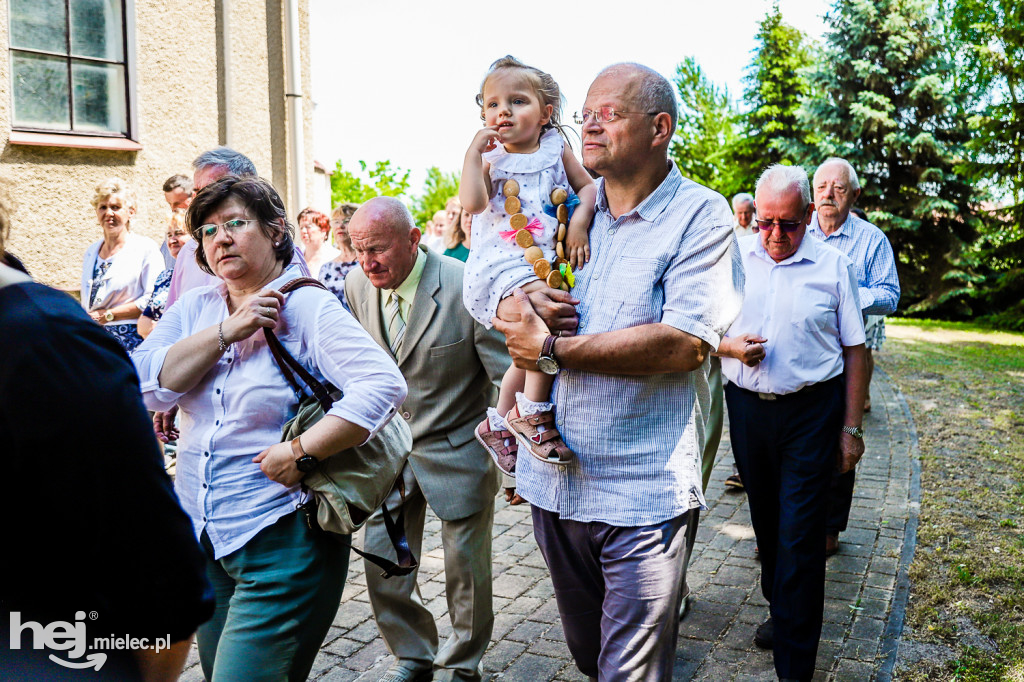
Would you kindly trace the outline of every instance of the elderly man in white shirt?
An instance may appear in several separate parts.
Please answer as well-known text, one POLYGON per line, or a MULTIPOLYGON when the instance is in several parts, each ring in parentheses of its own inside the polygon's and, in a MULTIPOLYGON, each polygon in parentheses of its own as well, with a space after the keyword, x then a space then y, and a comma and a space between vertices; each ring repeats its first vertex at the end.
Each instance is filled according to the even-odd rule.
POLYGON ((739 240, 748 284, 742 310, 720 347, 723 373, 730 383, 724 388, 730 416, 730 433, 738 467, 745 483, 762 563, 762 591, 769 604, 770 616, 757 630, 754 643, 763 648, 773 648, 776 671, 781 680, 811 680, 823 618, 825 566, 824 530, 830 479, 833 469, 851 470, 863 454, 861 422, 867 380, 863 325, 853 264, 846 256, 805 234, 814 209, 806 172, 801 167, 776 165, 767 169, 758 180, 756 194, 759 235, 739 240))
POLYGON ((748 193, 743 192, 735 195, 732 199, 731 203, 735 220, 734 228, 737 238, 757 234, 757 227, 754 221, 755 214, 754 201, 754 197, 748 193))

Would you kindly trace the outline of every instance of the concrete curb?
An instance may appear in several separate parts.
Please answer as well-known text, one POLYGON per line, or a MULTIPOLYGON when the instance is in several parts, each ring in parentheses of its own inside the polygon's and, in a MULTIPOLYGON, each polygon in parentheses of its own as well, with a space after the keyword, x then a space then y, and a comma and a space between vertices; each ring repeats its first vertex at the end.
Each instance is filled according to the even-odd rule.
POLYGON ((887 374, 876 366, 875 372, 884 376, 886 381, 891 387, 906 420, 910 439, 909 448, 911 456, 911 478, 909 491, 910 495, 908 517, 905 527, 903 545, 900 556, 895 592, 889 618, 882 638, 880 652, 883 660, 875 678, 880 682, 889 682, 892 678, 897 660, 910 592, 909 569, 915 554, 920 511, 921 483, 921 467, 919 445, 916 429, 909 406, 902 393, 887 374))

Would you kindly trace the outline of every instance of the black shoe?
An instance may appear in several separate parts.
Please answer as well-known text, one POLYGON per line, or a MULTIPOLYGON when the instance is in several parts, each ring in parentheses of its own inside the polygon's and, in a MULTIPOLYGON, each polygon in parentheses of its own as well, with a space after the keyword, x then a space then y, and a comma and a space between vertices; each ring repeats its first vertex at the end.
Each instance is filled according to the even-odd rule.
POLYGON ((771 616, 767 620, 757 627, 754 637, 754 642, 757 647, 763 649, 773 649, 773 640, 774 628, 771 616))
POLYGON ((825 541, 825 556, 828 557, 832 556, 838 552, 840 548, 839 533, 827 533, 825 541))
POLYGON ((738 491, 744 491, 744 485, 739 475, 740 474, 732 474, 726 478, 724 484, 727 489, 732 489, 738 491))

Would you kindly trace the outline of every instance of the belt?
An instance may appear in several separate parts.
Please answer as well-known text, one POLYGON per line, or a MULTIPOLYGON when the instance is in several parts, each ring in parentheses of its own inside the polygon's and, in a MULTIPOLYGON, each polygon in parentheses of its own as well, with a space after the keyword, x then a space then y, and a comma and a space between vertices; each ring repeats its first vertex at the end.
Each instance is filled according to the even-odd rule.
POLYGON ((759 399, 767 401, 785 400, 799 396, 804 396, 822 389, 837 381, 841 381, 843 375, 839 375, 828 380, 808 385, 794 392, 784 394, 757 392, 742 388, 737 386, 741 390, 753 395, 756 395, 759 399))

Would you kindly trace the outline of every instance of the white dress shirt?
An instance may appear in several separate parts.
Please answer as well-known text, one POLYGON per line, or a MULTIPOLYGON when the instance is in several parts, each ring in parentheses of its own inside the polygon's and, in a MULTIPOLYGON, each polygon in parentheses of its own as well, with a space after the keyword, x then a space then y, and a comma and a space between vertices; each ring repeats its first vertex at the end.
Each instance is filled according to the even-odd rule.
MULTIPOLYGON (((102 239, 89 245, 84 257, 80 291, 82 307, 87 311, 112 308, 133 300, 141 312, 150 299, 157 278, 164 268, 164 260, 160 253, 158 245, 151 239, 129 232, 125 245, 110 259, 110 266, 95 283, 97 289, 93 306, 89 305, 90 295, 94 282, 93 274, 99 251, 103 243, 102 239)), ((108 324, 137 324, 137 319, 123 319, 108 324)))
POLYGON ((765 251, 759 235, 745 237, 739 241, 747 282, 742 310, 726 336, 734 337, 747 333, 759 335, 768 340, 764 343, 765 358, 752 368, 733 358, 722 357, 722 374, 730 381, 747 390, 764 393, 787 394, 840 375, 844 369, 842 348, 864 344, 865 338, 855 270, 849 258, 806 233, 795 254, 777 264, 765 251))
MULTIPOLYGON (((217 325, 229 316, 225 284, 186 291, 176 305, 169 308, 151 335, 138 347, 132 357, 139 374, 144 400, 150 409, 165 411, 176 404, 180 406, 181 424, 175 486, 182 505, 192 519, 197 537, 206 529, 217 559, 238 549, 259 532, 301 505, 300 485, 288 488, 267 478, 252 459, 263 450, 281 441, 283 425, 293 416, 299 399, 280 371, 261 332, 231 345, 209 372, 190 390, 181 394, 160 386, 158 376, 171 345, 197 332, 217 325)), ((394 361, 380 348, 330 292, 309 287, 289 293, 276 332, 286 349, 318 379, 329 381, 344 392, 329 413, 368 429, 371 437, 386 424, 406 397, 406 384, 394 361)), ((303 275, 297 266, 291 266, 267 287, 279 289, 284 283, 303 275)))

